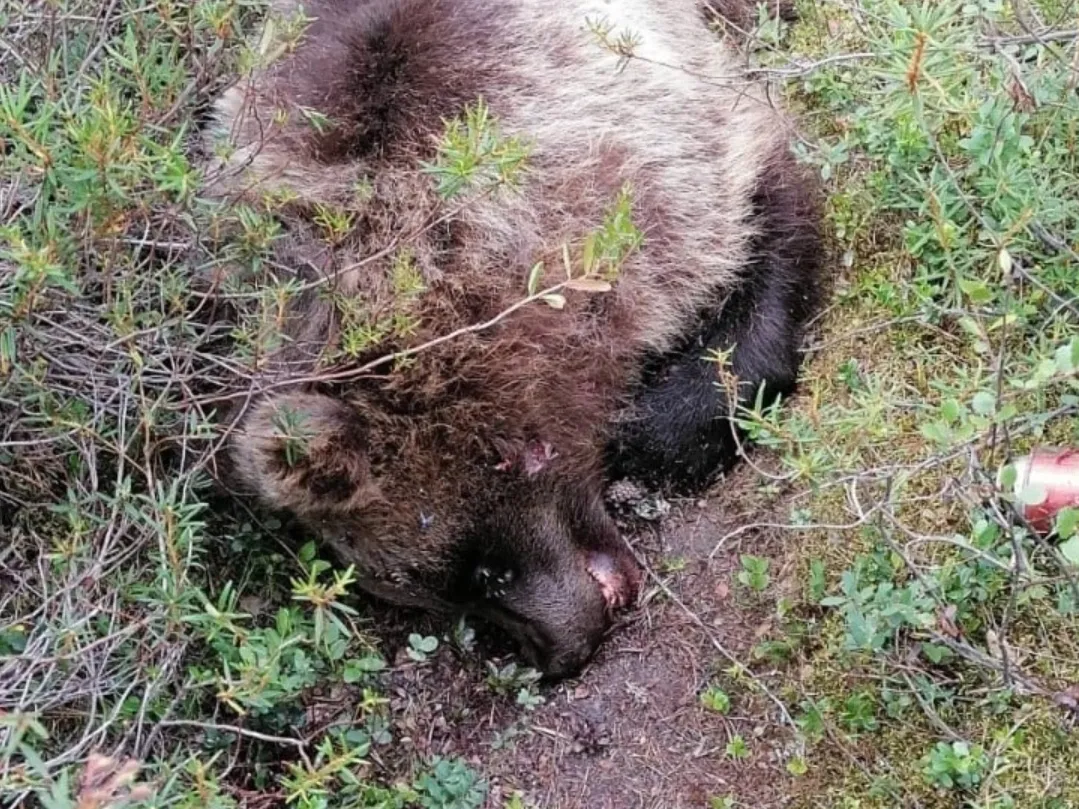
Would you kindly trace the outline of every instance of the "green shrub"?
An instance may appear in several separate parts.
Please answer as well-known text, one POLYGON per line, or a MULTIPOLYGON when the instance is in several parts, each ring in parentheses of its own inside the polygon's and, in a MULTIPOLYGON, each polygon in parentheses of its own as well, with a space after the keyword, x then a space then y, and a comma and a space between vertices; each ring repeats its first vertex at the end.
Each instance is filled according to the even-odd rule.
MULTIPOLYGON (((137 806, 238 807, 237 784, 248 783, 296 807, 389 807, 420 799, 409 791, 370 783, 370 749, 393 739, 379 674, 386 664, 348 601, 354 571, 334 571, 308 544, 297 552, 277 550, 281 524, 220 507, 207 480, 219 409, 280 340, 276 312, 296 286, 274 280, 265 257, 281 230, 268 213, 201 200, 194 125, 203 105, 234 75, 273 56, 244 40, 258 25, 261 4, 238 0, 97 3, 61 0, 17 10, 0 4, 5 41, 0 53, 0 362, 0 703, 0 792, 6 805, 35 799, 49 809, 128 797, 137 806), (310 712, 313 691, 329 682, 349 687, 347 729, 320 722, 310 712), (214 304, 231 310, 227 322, 209 316, 212 273, 225 265, 233 270, 214 304), (77 775, 87 761, 114 793, 94 798, 77 775), (89 756, 91 751, 121 749, 132 761, 89 756)), ((467 806, 473 792, 452 791, 473 775, 458 764, 434 775, 424 805, 467 806)), ((304 452, 303 424, 281 424, 296 458, 304 452)), ((285 43, 302 31, 302 19, 276 25, 285 43)), ((327 210, 321 221, 328 238, 347 224, 327 210)), ((413 644, 418 655, 433 652, 437 639, 413 644)))
POLYGON ((1076 801, 1074 761, 1056 730, 1069 714, 1053 697, 1077 682, 1079 577, 1068 540, 1072 517, 1063 514, 1059 538, 1035 535, 1017 516, 1020 505, 994 485, 998 469, 1034 446, 1078 443, 1079 293, 1079 165, 1075 143, 1079 106, 1074 90, 1075 10, 1056 2, 920 2, 913 0, 800 3, 803 19, 786 31, 786 48, 759 47, 765 73, 792 79, 791 96, 817 124, 794 148, 828 185, 827 213, 839 275, 834 301, 810 347, 802 392, 795 407, 743 414, 751 437, 776 450, 774 474, 798 490, 792 555, 805 576, 804 599, 790 610, 783 632, 808 631, 796 669, 810 675, 782 683, 806 708, 796 721, 810 748, 811 776, 799 805, 937 805, 931 786, 972 790, 968 806, 1061 805, 1076 801), (908 752, 942 735, 995 740, 990 748, 941 742, 921 763, 908 752), (852 749, 866 766, 850 770, 852 749))

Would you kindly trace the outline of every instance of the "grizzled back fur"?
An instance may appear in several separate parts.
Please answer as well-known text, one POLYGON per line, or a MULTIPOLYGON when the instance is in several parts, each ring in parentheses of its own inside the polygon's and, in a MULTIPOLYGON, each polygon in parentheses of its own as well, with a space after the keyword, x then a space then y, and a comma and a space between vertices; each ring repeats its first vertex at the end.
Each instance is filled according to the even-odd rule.
MULTIPOLYGON (((397 602, 479 611, 513 630, 533 659, 553 675, 573 673, 587 660, 607 628, 611 610, 633 599, 640 575, 602 503, 606 473, 630 456, 682 463, 680 446, 714 434, 727 407, 694 343, 759 341, 764 359, 775 359, 778 391, 793 385, 793 353, 811 301, 813 240, 811 204, 787 153, 788 125, 757 88, 738 78, 737 63, 707 26, 694 0, 315 0, 303 9, 314 19, 296 50, 225 93, 218 103, 215 137, 226 136, 235 149, 213 175, 212 192, 256 202, 268 193, 292 195, 277 259, 310 286, 290 312, 289 340, 263 381, 273 385, 236 414, 231 456, 237 480, 271 506, 292 511, 365 573, 368 590, 397 602), (446 205, 420 165, 433 159, 445 122, 482 98, 504 136, 518 136, 530 146, 526 172, 517 184, 446 205), (575 250, 602 222, 623 189, 629 189, 633 222, 644 235, 606 294, 566 289, 564 308, 533 303, 499 317, 525 297, 531 270, 540 261, 555 282, 565 244, 575 250), (381 323, 401 312, 401 261, 413 276, 407 301, 408 330, 389 330, 347 363, 325 364, 339 348, 349 317, 381 323), (319 238, 311 217, 319 204, 349 210, 354 220, 347 237, 332 245, 319 238), (347 368, 460 331, 414 355, 407 364, 348 377, 347 368), (652 434, 649 412, 682 413, 697 424, 674 441, 652 434), (589 20, 638 38, 628 61, 598 44, 589 20), (692 377, 691 397, 647 376, 665 357, 692 377), (303 426, 303 450, 291 453, 280 424, 291 419, 303 426), (725 301, 742 314, 720 313, 725 301)), ((703 480, 726 461, 709 456, 692 475, 703 480)), ((289 13, 294 4, 278 0, 277 11, 289 13)))

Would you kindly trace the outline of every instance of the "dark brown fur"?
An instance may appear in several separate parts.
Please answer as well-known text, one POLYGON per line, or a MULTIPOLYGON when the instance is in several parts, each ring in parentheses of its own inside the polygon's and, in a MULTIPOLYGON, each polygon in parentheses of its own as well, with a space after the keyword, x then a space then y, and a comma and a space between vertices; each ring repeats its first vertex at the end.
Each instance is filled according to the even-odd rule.
MULTIPOLYGON (((608 625, 610 611, 634 598, 640 574, 601 502, 608 468, 632 467, 631 456, 669 475, 706 480, 729 459, 721 438, 699 444, 717 430, 729 432, 729 406, 691 346, 739 342, 746 379, 785 393, 793 384, 800 327, 811 307, 815 263, 801 259, 815 237, 801 177, 785 152, 781 119, 762 110, 738 110, 742 90, 708 101, 706 84, 658 73, 642 73, 645 84, 619 84, 613 64, 594 57, 555 4, 506 0, 493 4, 455 0, 320 0, 310 7, 317 19, 297 53, 258 78, 251 92, 227 95, 219 109, 242 152, 226 169, 249 160, 247 175, 223 174, 215 190, 256 199, 261 189, 289 188, 298 196, 278 258, 303 278, 323 283, 294 307, 290 346, 274 359, 272 379, 277 388, 237 414, 232 453, 237 479, 266 502, 295 513, 364 573, 366 589, 397 602, 478 611, 512 629, 539 666, 554 675, 572 674, 588 659, 608 625), (431 227, 446 211, 418 163, 430 159, 443 122, 482 95, 511 128, 537 126, 537 146, 521 193, 497 192, 431 227), (646 237, 608 294, 566 290, 563 310, 531 303, 489 328, 469 330, 518 304, 537 260, 558 272, 563 243, 575 244, 596 226, 626 180, 632 183, 634 221, 646 237), (425 290, 406 305, 414 330, 383 339, 351 359, 352 367, 459 330, 461 335, 410 356, 408 365, 348 376, 347 365, 319 366, 341 341, 348 300, 377 322, 402 305, 392 279, 403 233, 425 290), (348 207, 356 216, 348 239, 332 248, 320 241, 309 219, 319 202, 348 207), (329 116, 330 128, 313 132, 299 108, 313 108, 329 116), (301 441, 290 443, 282 434, 282 422, 300 423, 301 441), (617 92, 639 94, 621 120, 617 92), (667 92, 684 94, 692 109, 672 107, 667 92), (353 193, 359 179, 371 185, 366 200, 353 193), (672 412, 681 412, 684 425, 662 422, 672 412), (285 123, 272 123, 278 106, 289 112, 285 123), (632 430, 612 426, 619 412, 632 430), (687 376, 687 386, 662 382, 687 376)), ((633 20, 656 26, 657 54, 688 28, 695 6, 665 1, 666 9, 634 4, 633 20)), ((707 55, 689 55, 690 68, 708 68, 707 55)))

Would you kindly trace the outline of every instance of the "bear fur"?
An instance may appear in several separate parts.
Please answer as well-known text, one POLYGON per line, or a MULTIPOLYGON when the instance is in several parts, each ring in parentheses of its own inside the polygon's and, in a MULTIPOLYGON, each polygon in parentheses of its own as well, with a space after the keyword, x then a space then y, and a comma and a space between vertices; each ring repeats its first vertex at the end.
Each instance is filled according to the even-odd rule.
MULTIPOLYGON (((212 195, 255 203, 275 194, 286 233, 275 248, 275 264, 306 287, 287 311, 287 340, 233 419, 229 455, 235 481, 270 507, 293 513, 363 575, 363 588, 394 603, 478 613, 510 629, 532 661, 553 677, 575 674, 586 663, 610 625, 613 610, 634 600, 641 573, 602 502, 605 483, 620 475, 687 490, 710 484, 738 455, 727 392, 707 350, 734 348, 731 364, 743 400, 788 394, 797 378, 802 330, 816 303, 820 252, 814 187, 788 153, 791 125, 708 25, 700 3, 685 0, 315 0, 302 7, 311 23, 295 48, 226 91, 217 102, 211 140, 231 144, 208 176, 212 195), (482 98, 502 138, 517 138, 529 151, 516 182, 445 200, 428 172, 447 124, 482 98), (563 256, 577 262, 584 240, 601 226, 623 193, 642 242, 625 256, 608 291, 564 288, 561 308, 537 300, 522 306, 536 264, 543 262, 542 288, 564 281, 563 256), (380 331, 369 345, 342 360, 342 339, 358 317, 377 327, 403 312, 409 326, 380 331), (314 223, 327 206, 352 217, 345 237, 328 242, 314 223), (371 362, 422 345, 403 362, 371 362), (405 296, 399 282, 402 265, 411 279, 405 296), (300 425, 296 445, 282 423, 300 425)), ((278 15, 297 12, 291 0, 275 0, 278 15)))

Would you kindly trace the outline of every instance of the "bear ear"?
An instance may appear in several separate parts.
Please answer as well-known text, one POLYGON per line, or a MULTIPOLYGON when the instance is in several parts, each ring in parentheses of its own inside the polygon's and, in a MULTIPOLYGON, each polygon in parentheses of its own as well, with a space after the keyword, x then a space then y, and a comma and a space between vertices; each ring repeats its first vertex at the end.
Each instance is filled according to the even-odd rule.
POLYGON ((241 417, 231 440, 231 460, 240 481, 271 508, 290 510, 299 515, 348 510, 372 492, 366 424, 354 409, 342 402, 322 394, 288 393, 261 399, 241 417))

